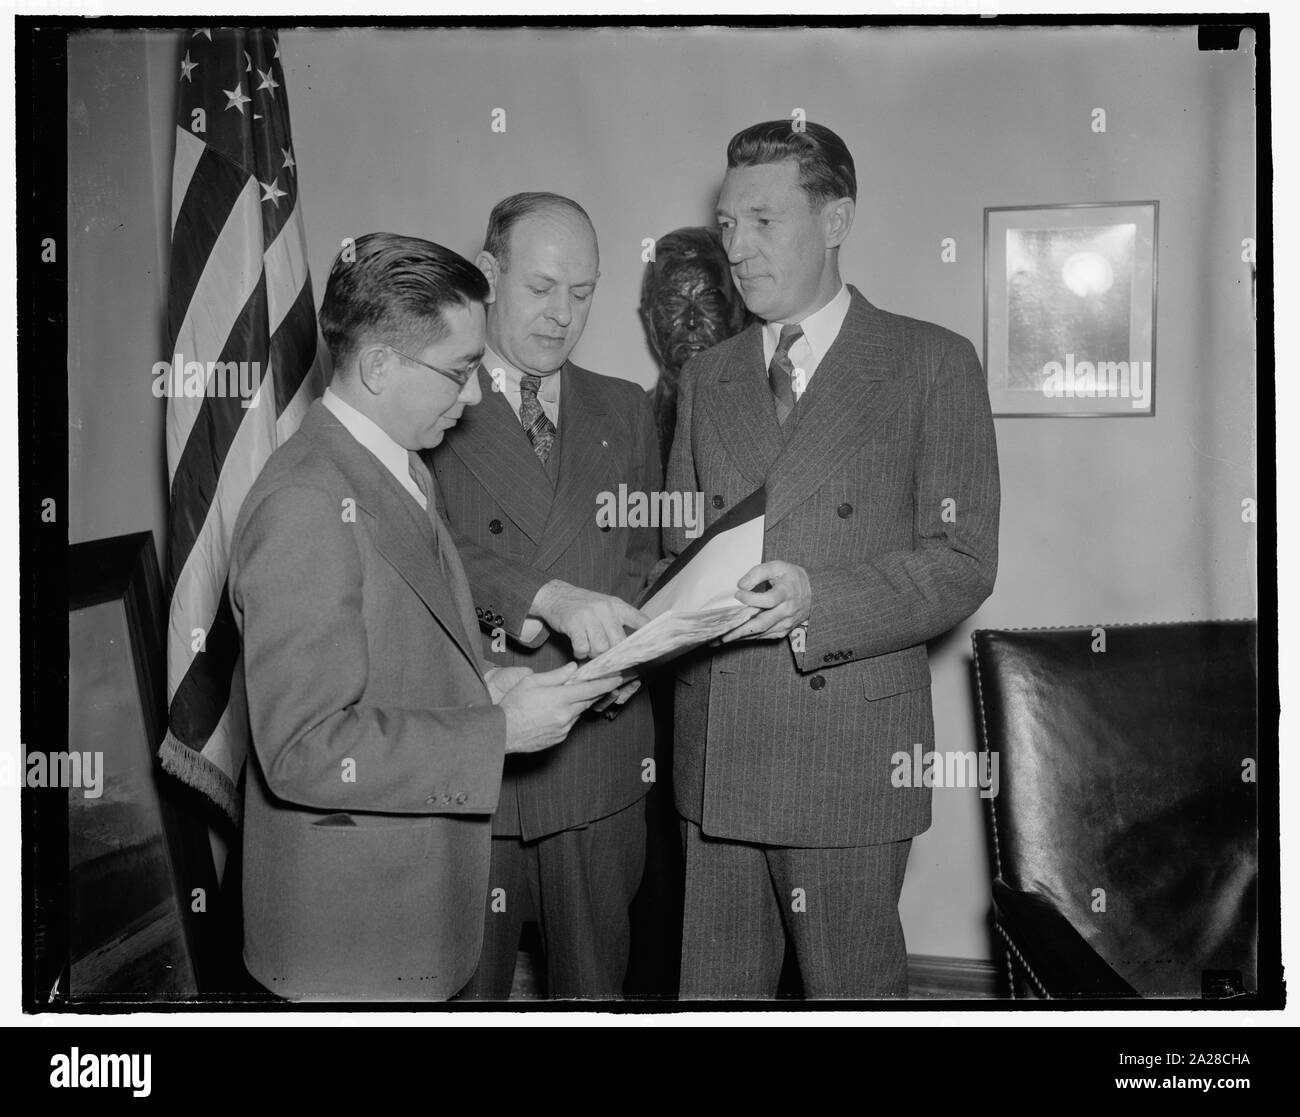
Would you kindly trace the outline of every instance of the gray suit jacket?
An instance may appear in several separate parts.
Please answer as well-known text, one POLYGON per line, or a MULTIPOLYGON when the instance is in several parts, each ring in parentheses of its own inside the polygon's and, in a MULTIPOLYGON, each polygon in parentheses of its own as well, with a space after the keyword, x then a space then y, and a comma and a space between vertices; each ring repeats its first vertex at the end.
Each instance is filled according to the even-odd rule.
MULTIPOLYGON (((526 647, 517 642, 537 589, 554 578, 634 602, 661 552, 657 528, 597 525, 598 495, 618 492, 620 484, 649 493, 661 487, 661 469, 652 412, 644 392, 635 384, 566 364, 562 370, 558 437, 550 464, 559 464, 552 481, 503 393, 488 390, 480 404, 467 410, 430 457, 441 504, 465 564, 487 649, 495 627, 514 638, 504 651, 492 649, 493 662, 525 665, 542 672, 562 665, 573 657, 567 639, 548 633, 539 646, 526 647)), ((532 839, 599 819, 633 803, 649 791, 645 761, 654 756, 654 731, 648 695, 641 691, 611 720, 589 713, 582 717, 562 744, 540 754, 513 756, 507 761, 495 831, 532 839)))
MULTIPOLYGON (((970 615, 992 590, 996 571, 999 489, 993 424, 981 365, 969 341, 939 326, 879 311, 851 287, 851 305, 843 327, 783 429, 767 382, 759 323, 695 358, 683 372, 667 488, 703 491, 709 522, 764 483, 768 491, 763 557, 801 564, 811 577, 812 611, 801 651, 789 639, 728 645, 676 662, 675 789, 678 809, 710 835, 786 846, 831 847, 896 841, 923 831, 930 822, 930 789, 892 786, 892 754, 934 742, 926 643, 970 615)), ((675 557, 688 543, 680 531, 665 532, 665 554, 675 557)))
POLYGON ((506 731, 504 711, 490 703, 463 578, 444 527, 443 575, 430 516, 318 401, 293 436, 272 455, 247 497, 234 528, 230 598, 241 633, 252 747, 248 765, 244 817, 244 957, 250 973, 266 987, 288 998, 444 999, 456 993, 474 971, 480 949, 490 847, 490 815, 497 805, 506 731))

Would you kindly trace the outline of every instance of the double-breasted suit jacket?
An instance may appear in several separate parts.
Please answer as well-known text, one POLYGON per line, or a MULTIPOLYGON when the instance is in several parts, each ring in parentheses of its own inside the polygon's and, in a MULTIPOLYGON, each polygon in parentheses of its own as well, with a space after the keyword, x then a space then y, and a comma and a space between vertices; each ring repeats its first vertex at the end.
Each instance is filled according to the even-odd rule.
MULTIPOLYGON (((552 578, 635 602, 661 552, 658 528, 597 521, 603 493, 617 498, 620 484, 647 494, 660 489, 661 473, 653 416, 644 392, 634 383, 590 372, 569 362, 561 368, 558 432, 547 472, 503 393, 486 389, 481 405, 467 411, 430 458, 442 504, 465 564, 485 642, 496 663, 525 665, 544 672, 573 658, 567 639, 544 630, 541 643, 528 648, 519 642, 536 592, 552 578), (494 630, 513 637, 504 651, 492 643, 494 630)), ((640 692, 611 720, 589 713, 579 720, 564 743, 542 753, 511 758, 506 768, 495 832, 519 834, 527 841, 602 818, 633 804, 649 791, 654 747, 653 723, 647 694, 640 692)))
POLYGON ((294 435, 272 455, 242 506, 233 534, 229 595, 240 631, 252 742, 246 780, 244 823, 244 958, 251 975, 272 991, 291 998, 445 999, 458 992, 474 971, 480 951, 491 842, 490 816, 497 805, 506 736, 505 712, 491 703, 469 599, 449 535, 318 400, 294 435))
MULTIPOLYGON (((892 785, 892 754, 934 741, 926 643, 970 615, 992 590, 996 569, 999 493, 994 431, 981 364, 968 340, 935 325, 881 311, 851 288, 851 304, 841 329, 785 426, 779 425, 766 375, 760 323, 696 357, 684 370, 667 488, 703 491, 708 523, 762 484, 768 489, 763 557, 796 563, 808 571, 812 596, 807 632, 783 640, 730 643, 676 662, 674 788, 678 810, 710 836, 796 847, 865 845, 905 839, 929 827, 930 790, 892 785)), ((680 530, 665 531, 666 556, 679 554, 688 541, 680 530)))

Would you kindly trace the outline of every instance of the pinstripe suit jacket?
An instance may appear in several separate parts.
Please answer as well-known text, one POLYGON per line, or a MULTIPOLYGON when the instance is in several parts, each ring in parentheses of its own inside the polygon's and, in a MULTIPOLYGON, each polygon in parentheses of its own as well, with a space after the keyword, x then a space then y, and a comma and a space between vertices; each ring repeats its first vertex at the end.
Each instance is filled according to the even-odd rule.
POLYGON ((242 506, 233 534, 229 595, 241 636, 252 743, 245 790, 243 908, 245 965, 271 991, 296 999, 446 999, 470 978, 480 953, 490 851, 490 817, 498 798, 506 735, 506 715, 489 699, 467 594, 440 572, 431 518, 318 400, 294 435, 270 457, 242 506))
MULTIPOLYGON (((763 557, 796 563, 808 571, 812 594, 811 615, 802 649, 792 639, 731 644, 677 662, 674 765, 677 808, 710 835, 786 846, 831 847, 895 841, 924 831, 930 822, 930 789, 892 786, 891 754, 934 741, 926 643, 970 615, 991 591, 996 571, 999 489, 993 424, 981 366, 969 341, 935 325, 882 312, 851 288, 851 305, 842 328, 784 429, 778 423, 764 365, 760 323, 696 357, 684 369, 667 488, 704 491, 709 522, 763 483, 768 488, 763 557)), ((671 558, 688 544, 680 531, 667 530, 664 549, 671 558)))
MULTIPOLYGON (((618 492, 620 483, 646 493, 659 489, 662 475, 652 411, 646 394, 635 384, 567 364, 563 367, 557 442, 558 476, 553 484, 504 394, 488 390, 479 406, 468 409, 430 458, 440 500, 468 575, 487 647, 494 627, 514 638, 504 651, 491 650, 493 662, 525 665, 544 672, 573 658, 567 639, 547 633, 541 643, 529 648, 517 642, 537 589, 554 578, 634 602, 661 552, 657 528, 597 527, 598 494, 618 492)), ((508 758, 494 832, 520 833, 527 841, 602 818, 635 802, 649 790, 643 761, 654 756, 653 722, 647 693, 640 692, 612 719, 584 714, 563 744, 541 753, 508 758)))

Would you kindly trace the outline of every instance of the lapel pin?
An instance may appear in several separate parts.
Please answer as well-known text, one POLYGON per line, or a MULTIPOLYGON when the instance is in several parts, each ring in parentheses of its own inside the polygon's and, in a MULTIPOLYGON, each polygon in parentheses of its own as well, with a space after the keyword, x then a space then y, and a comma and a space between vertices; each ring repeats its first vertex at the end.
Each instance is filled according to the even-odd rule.
POLYGON ((603 448, 608 448, 608 441, 602 438, 600 443, 603 448))

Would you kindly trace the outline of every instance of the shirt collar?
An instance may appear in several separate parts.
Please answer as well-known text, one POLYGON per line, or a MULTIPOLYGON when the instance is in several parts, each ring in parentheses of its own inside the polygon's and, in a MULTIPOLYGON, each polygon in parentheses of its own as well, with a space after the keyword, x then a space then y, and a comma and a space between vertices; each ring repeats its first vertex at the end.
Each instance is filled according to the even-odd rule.
MULTIPOLYGON (((490 346, 486 346, 483 359, 483 366, 491 380, 495 369, 501 369, 504 377, 504 389, 514 396, 520 395, 520 383, 523 373, 506 361, 490 346)), ((562 368, 553 373, 540 378, 538 393, 539 400, 545 403, 558 403, 562 368)))
MULTIPOLYGON (((838 335, 851 304, 851 298, 846 284, 842 282, 838 292, 827 304, 798 322, 817 363, 821 361, 838 335)), ((784 323, 770 322, 764 324, 764 330, 773 350, 779 342, 780 332, 784 323)))
POLYGON ((410 475, 410 452, 397 442, 372 420, 327 387, 322 396, 322 403, 363 447, 372 453, 408 491, 419 491, 410 475))

